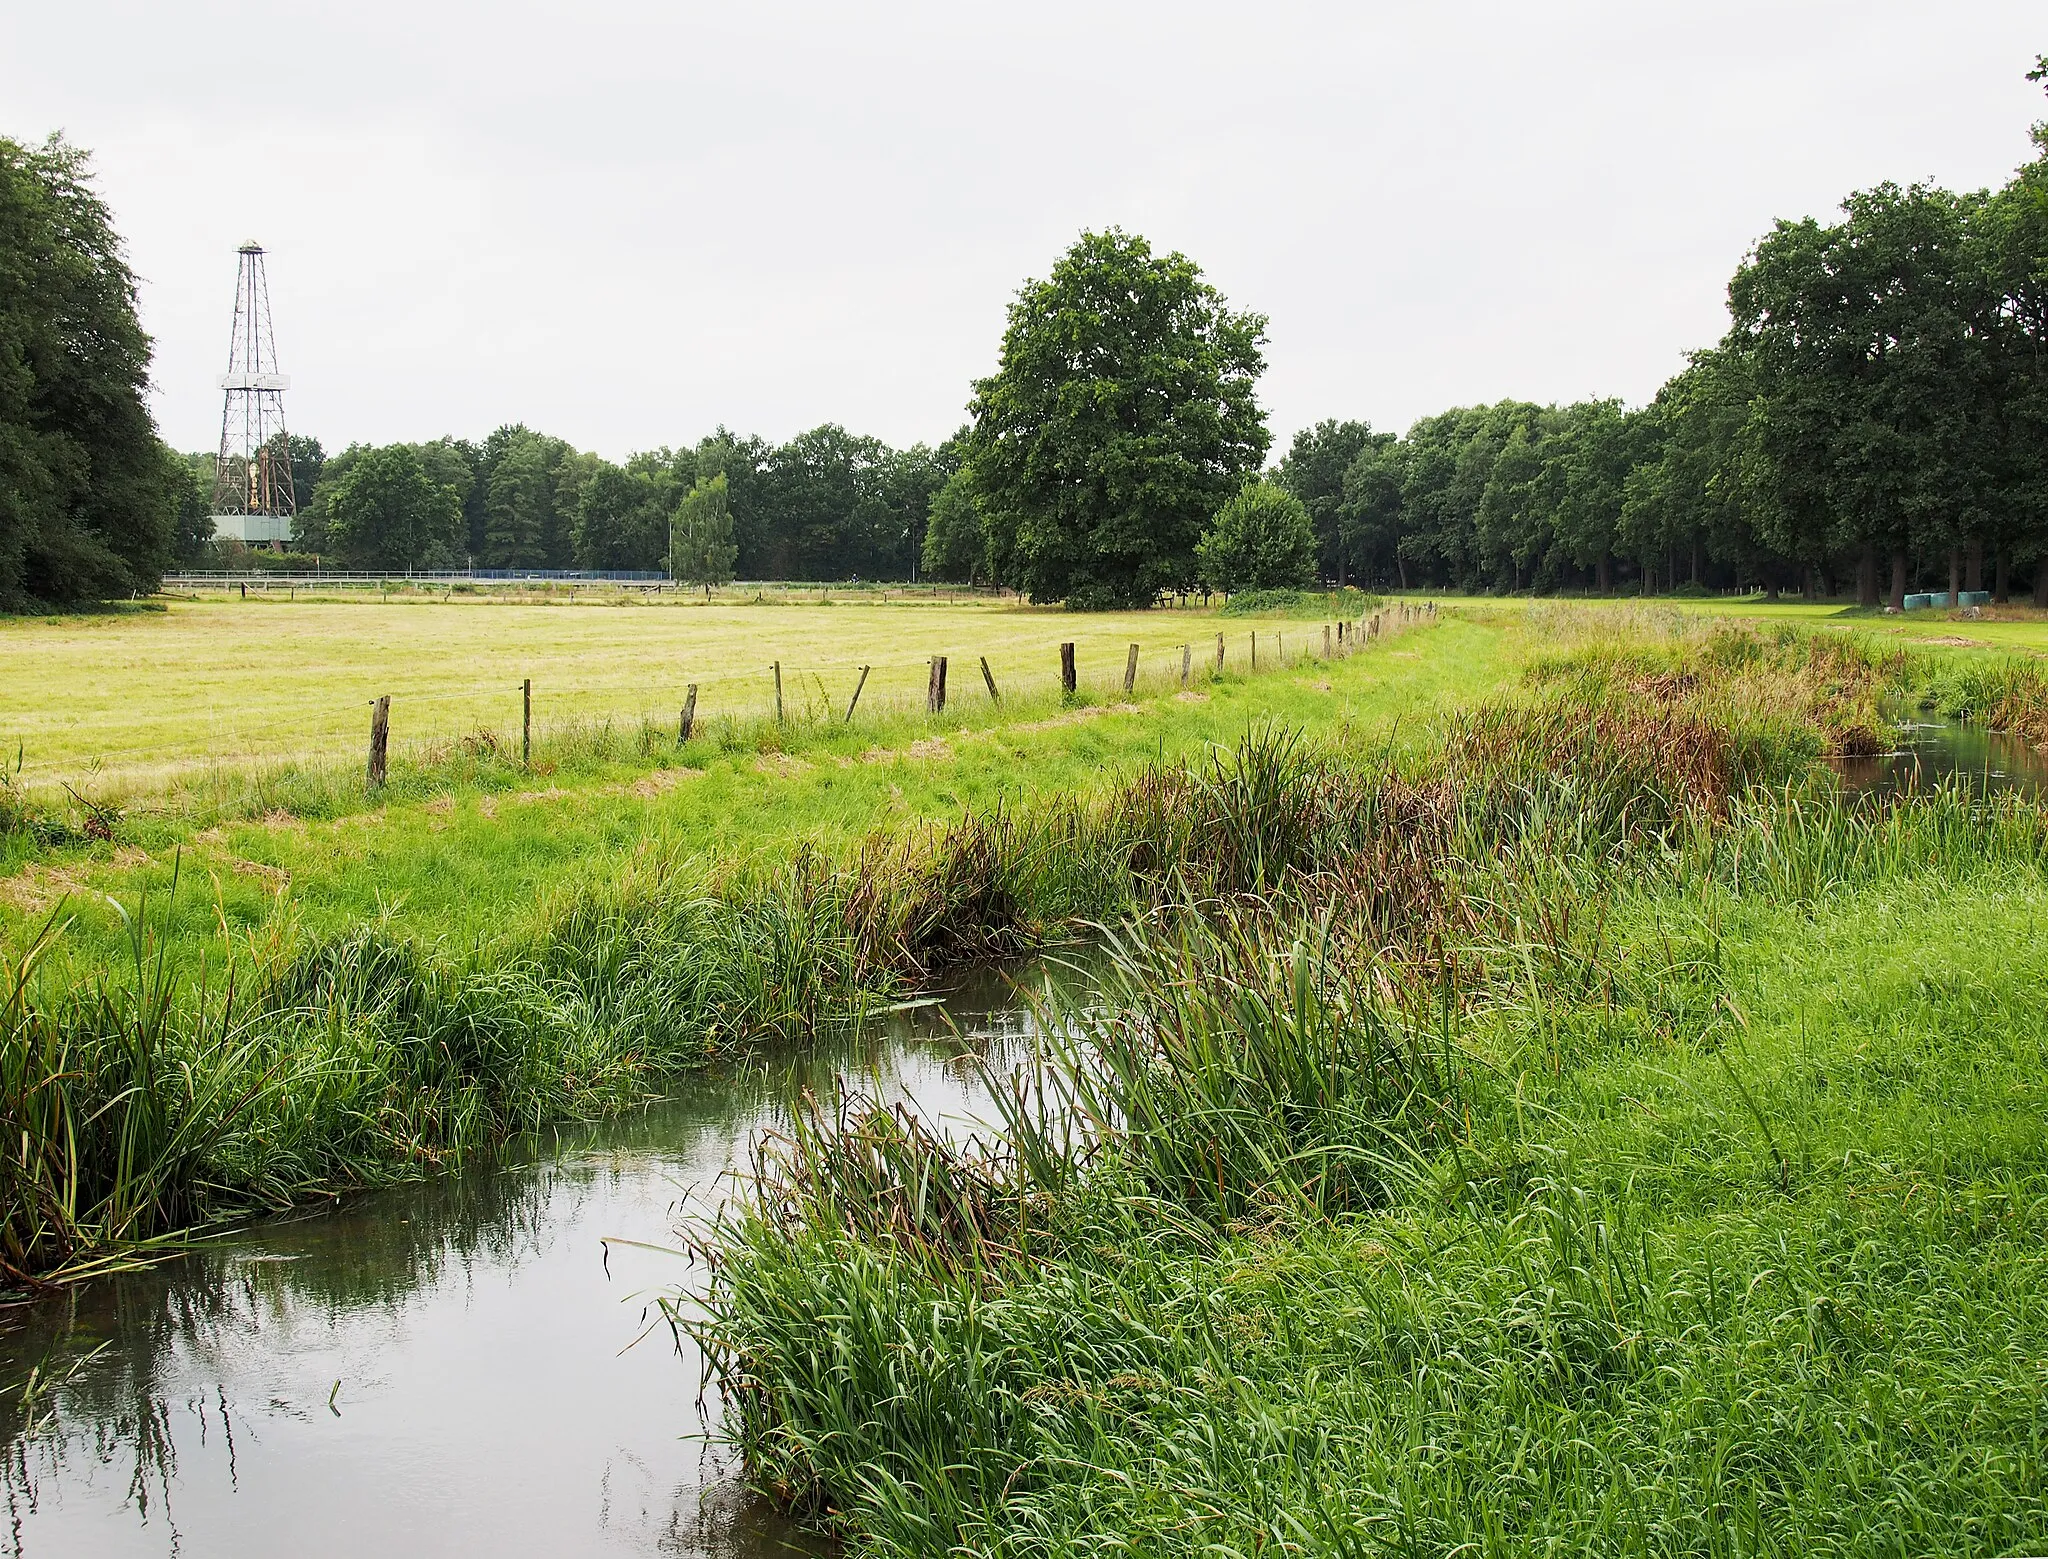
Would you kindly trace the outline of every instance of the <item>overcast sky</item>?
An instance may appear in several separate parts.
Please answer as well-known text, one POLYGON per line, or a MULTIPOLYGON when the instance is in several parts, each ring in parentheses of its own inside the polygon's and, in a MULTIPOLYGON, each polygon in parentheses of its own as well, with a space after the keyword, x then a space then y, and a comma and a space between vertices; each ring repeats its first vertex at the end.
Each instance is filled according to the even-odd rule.
POLYGON ((694 440, 719 423, 778 439, 827 420, 901 444, 942 438, 960 423, 969 380, 992 369, 1008 299, 1083 230, 1116 224, 1192 256, 1233 303, 1271 316, 1266 400, 1278 441, 1321 416, 1361 417, 1391 430, 1455 403, 1616 395, 1637 403, 1723 328, 1726 278, 1773 218, 1828 213, 1848 190, 1885 180, 1995 185, 2030 154, 2026 131, 2048 103, 2023 74, 2048 43, 2042 0, 1772 0, 1768 3, 1338 4, 768 4, 136 3, 7 4, 0 45, 0 132, 26 140, 57 130, 91 151, 140 278, 164 434, 182 448, 214 447, 239 242, 266 245, 289 424, 328 444, 475 435, 516 419, 607 455, 694 440))

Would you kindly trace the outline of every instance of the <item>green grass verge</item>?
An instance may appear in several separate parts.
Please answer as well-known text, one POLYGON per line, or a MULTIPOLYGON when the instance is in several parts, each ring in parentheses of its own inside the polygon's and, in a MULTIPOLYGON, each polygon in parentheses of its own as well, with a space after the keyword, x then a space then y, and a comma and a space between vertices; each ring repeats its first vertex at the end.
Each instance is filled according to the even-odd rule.
MULTIPOLYGON (((1957 790, 1881 802, 1790 779, 1832 705, 1757 704, 1769 682, 1696 645, 1676 682, 1604 649, 1542 709, 1455 723, 1439 767, 1330 772, 1279 788, 1299 849, 1264 895, 1199 880, 1186 910, 1126 932, 1096 993, 1048 1006, 1049 1058, 993 1147, 954 1148, 854 1101, 805 1125, 764 1157, 760 1198, 712 1231, 717 1275, 699 1331, 723 1371, 736 1436, 763 1486, 843 1531, 856 1554, 2007 1554, 2037 1552, 2048 1535, 2048 851, 2043 813, 2014 797, 1984 806, 1957 790)), ((1816 653, 1803 685, 1829 688, 1842 668, 1816 653)))

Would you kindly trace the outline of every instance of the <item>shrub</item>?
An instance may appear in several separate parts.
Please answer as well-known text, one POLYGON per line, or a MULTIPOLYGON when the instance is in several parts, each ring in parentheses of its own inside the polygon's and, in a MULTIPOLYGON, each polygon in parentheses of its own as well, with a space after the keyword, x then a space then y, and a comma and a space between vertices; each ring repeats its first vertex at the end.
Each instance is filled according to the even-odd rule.
POLYGON ((1273 481, 1252 481, 1223 505, 1195 551, 1202 581, 1213 589, 1224 591, 1307 589, 1315 583, 1317 546, 1311 519, 1303 503, 1273 481))

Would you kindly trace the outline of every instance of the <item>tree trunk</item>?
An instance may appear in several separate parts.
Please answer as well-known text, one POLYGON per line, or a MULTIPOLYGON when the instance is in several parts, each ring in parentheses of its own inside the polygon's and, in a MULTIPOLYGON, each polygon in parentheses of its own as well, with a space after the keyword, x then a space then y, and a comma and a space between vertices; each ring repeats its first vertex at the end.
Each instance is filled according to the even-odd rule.
POLYGON ((1701 550, 1696 540, 1691 546, 1691 583, 1695 586, 1699 586, 1701 582, 1701 550))
POLYGON ((2032 595, 2034 606, 2048 608, 2048 555, 2044 555, 2037 563, 2032 595))
POLYGON ((1972 538, 1968 549, 1964 588, 1975 593, 1982 590, 1984 547, 1982 538, 1972 538))
POLYGON ((1890 595, 1888 604, 1891 612, 1903 613, 1908 574, 1908 556, 1904 547, 1897 547, 1892 554, 1890 595))
POLYGON ((1877 565, 1874 547, 1866 542, 1860 552, 1858 567, 1858 604, 1867 608, 1879 605, 1877 565))
POLYGON ((1994 601, 1998 604, 2006 604, 2010 597, 2010 562, 2008 549, 2002 545, 1996 549, 1994 569, 1994 601))
POLYGON ((1953 547, 1948 551, 1948 575, 1947 592, 1950 605, 1954 605, 1962 584, 1961 553, 1953 547))
POLYGON ((1598 591, 1604 595, 1611 590, 1611 557, 1603 552, 1598 561, 1596 571, 1598 591))
POLYGON ((1401 589, 1405 592, 1409 587, 1404 558, 1397 552, 1396 557, 1397 573, 1401 589))

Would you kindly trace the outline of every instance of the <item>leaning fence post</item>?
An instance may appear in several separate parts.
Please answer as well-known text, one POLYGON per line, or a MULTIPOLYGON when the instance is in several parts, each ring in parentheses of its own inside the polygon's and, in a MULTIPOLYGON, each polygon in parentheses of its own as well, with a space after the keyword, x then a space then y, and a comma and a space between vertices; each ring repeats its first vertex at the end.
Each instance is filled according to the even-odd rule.
POLYGON ((928 713, 935 715, 943 713, 945 704, 947 660, 946 656, 934 656, 930 660, 928 683, 928 713))
POLYGON ((1060 645, 1061 675, 1061 686, 1064 695, 1073 695, 1077 687, 1077 677, 1075 659, 1075 646, 1073 642, 1065 642, 1060 645))
POLYGON ((1191 672, 1192 654, 1191 644, 1184 644, 1180 679, 1181 687, 1186 688, 1189 684, 1191 672))
POLYGON ((680 712, 678 746, 685 744, 690 738, 693 728, 698 689, 698 684, 688 684, 685 701, 680 712))
POLYGON ((772 666, 774 679, 776 720, 779 724, 784 722, 784 706, 782 676, 779 659, 772 666))
POLYGON ((992 702, 1000 703, 1001 699, 997 685, 986 657, 982 656, 980 660, 980 668, 992 702))
POLYGON ((860 676, 848 706, 845 717, 845 722, 850 723, 871 668, 868 664, 860 667, 860 676))
POLYGON ((530 765, 532 697, 532 682, 530 678, 523 680, 522 689, 523 706, 522 711, 522 765, 530 765))
POLYGON ((1126 696, 1133 694, 1140 650, 1139 644, 1133 643, 1128 646, 1127 660, 1123 685, 1123 690, 1126 696))
POLYGON ((376 789, 386 782, 390 695, 384 695, 374 700, 367 766, 367 775, 369 786, 376 789))

